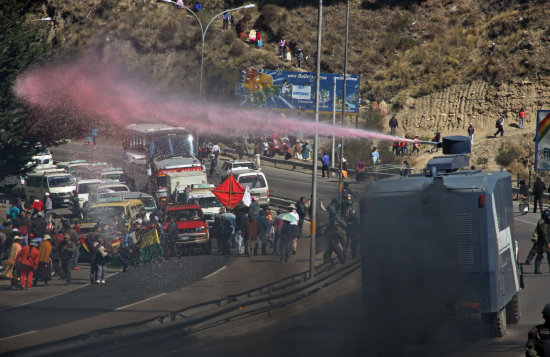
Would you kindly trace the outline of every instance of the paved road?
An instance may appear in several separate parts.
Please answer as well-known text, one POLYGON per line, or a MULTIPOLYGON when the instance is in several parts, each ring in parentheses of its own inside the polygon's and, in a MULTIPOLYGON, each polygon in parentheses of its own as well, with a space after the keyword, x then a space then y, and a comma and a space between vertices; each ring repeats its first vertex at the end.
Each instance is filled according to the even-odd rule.
MULTIPOLYGON (((231 257, 216 255, 208 256, 186 256, 179 259, 173 258, 156 266, 143 266, 135 267, 127 272, 116 274, 121 271, 116 267, 108 267, 108 278, 106 284, 89 284, 89 279, 81 274, 80 278, 74 279, 74 286, 66 288, 64 293, 33 303, 0 311, 0 339, 34 330, 39 330, 87 318, 116 309, 153 296, 178 289, 192 284, 221 267, 232 263, 231 257)), ((23 294, 33 294, 38 289, 36 296, 51 288, 40 285, 29 291, 20 291, 2 292, 2 298, 9 298, 10 294, 15 298, 23 294)), ((2 284, 3 291, 7 288, 7 284, 2 284)))
MULTIPOLYGON (((317 343, 321 346, 326 346, 326 355, 335 355, 331 352, 331 336, 338 336, 340 342, 346 346, 342 351, 354 356, 354 352, 365 352, 361 347, 360 321, 357 317, 357 313, 360 308, 359 300, 360 293, 356 291, 327 302, 309 312, 301 312, 289 317, 279 325, 264 330, 260 328, 241 337, 236 336, 224 337, 218 334, 213 341, 206 334, 205 339, 193 337, 170 342, 158 353, 167 354, 176 351, 192 352, 197 355, 202 352, 210 356, 233 348, 239 351, 253 352, 271 351, 296 355, 295 351, 303 351, 302 347, 312 346, 317 343), (327 313, 327 309, 336 309, 342 313, 336 316, 327 313), (348 345, 356 342, 359 350, 348 345), (235 347, 241 345, 246 347, 235 347)), ((437 347, 438 355, 458 356, 465 355, 498 356, 519 356, 523 350, 525 333, 530 326, 541 321, 540 310, 550 295, 548 266, 543 264, 545 275, 532 275, 532 267, 527 267, 525 278, 526 288, 521 295, 521 304, 522 319, 519 325, 510 325, 507 335, 501 339, 492 339, 473 337, 454 351, 443 351, 437 347)), ((145 280, 136 270, 125 275, 119 274, 104 286, 87 287, 78 290, 91 292, 100 291, 98 295, 82 295, 77 291, 73 292, 70 299, 63 295, 52 299, 49 309, 61 313, 73 310, 59 308, 69 300, 80 300, 73 306, 75 314, 93 314, 93 308, 88 309, 81 306, 89 303, 95 308, 105 308, 90 300, 94 297, 101 300, 104 305, 121 306, 174 288, 176 282, 170 281, 186 267, 182 266, 173 271, 165 271, 167 280, 158 284, 154 275, 145 280), (128 284, 140 282, 140 291, 127 290, 123 292, 115 290, 117 285, 126 283, 126 278, 128 284), (113 289, 107 294, 97 288, 113 289), (136 280, 132 280, 133 273, 136 280)), ((291 197, 308 196, 311 176, 303 172, 275 169, 264 165, 262 169, 266 173, 272 187, 272 195, 291 197)), ((520 244, 520 256, 522 261, 530 248, 529 238, 538 216, 534 214, 516 217, 516 231, 520 244)), ((224 264, 229 263, 220 261, 210 262, 220 257, 193 257, 199 259, 207 259, 200 264, 209 266, 207 270, 189 272, 188 281, 192 281, 224 264)), ((328 201, 336 190, 337 182, 319 179, 319 194, 321 199, 328 201)), ((34 318, 43 305, 39 303, 34 306, 29 304, 24 320, 34 318)), ((114 163, 118 155, 112 150, 107 150, 106 157, 112 157, 109 161, 114 163)), ((0 312, 0 317, 4 323, 4 313, 12 314, 9 310, 0 312)), ((360 191, 361 187, 355 183, 351 183, 353 188, 360 191)), ((25 332, 25 328, 16 324, 18 331, 25 332)), ((79 146, 74 146, 69 152, 75 153, 79 146)), ((13 314, 10 321, 21 315, 13 314)), ((60 154, 53 150, 56 159, 60 154)), ((17 333, 13 331, 2 336, 17 333)), ((243 321, 244 326, 250 322, 243 321)), ((66 146, 60 150, 67 150, 66 146)))
MULTIPOLYGON (((312 296, 269 316, 265 315, 221 326, 186 337, 157 336, 145 341, 129 341, 109 350, 105 355, 134 354, 154 355, 217 356, 222 355, 230 357, 262 355, 277 356, 365 356, 369 355, 461 357, 466 356, 497 357, 523 357, 526 333, 531 326, 541 321, 541 311, 543 304, 550 300, 550 274, 545 263, 543 275, 533 275, 532 266, 526 267, 525 278, 526 287, 521 293, 520 306, 522 317, 518 325, 510 325, 504 338, 490 338, 482 336, 477 326, 468 324, 460 330, 445 330, 446 323, 442 320, 442 330, 436 339, 417 344, 401 345, 397 340, 393 346, 381 346, 370 340, 367 331, 369 326, 360 313, 362 303, 360 274, 349 277, 324 294, 312 296)), ((516 216, 516 232, 520 245, 520 256, 523 260, 530 246, 529 238, 539 214, 516 216)), ((398 315, 387 317, 394 320, 396 328, 414 330, 414 326, 403 326, 398 315)), ((104 348, 98 346, 92 352, 107 352, 104 348)))

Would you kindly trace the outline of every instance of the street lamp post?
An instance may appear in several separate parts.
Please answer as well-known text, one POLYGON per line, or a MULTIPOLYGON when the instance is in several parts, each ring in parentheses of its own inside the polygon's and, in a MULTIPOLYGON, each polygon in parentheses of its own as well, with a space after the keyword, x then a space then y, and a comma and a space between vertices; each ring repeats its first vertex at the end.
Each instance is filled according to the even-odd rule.
MULTIPOLYGON (((346 24, 345 41, 344 71, 343 88, 342 111, 341 125, 343 128, 344 124, 346 111, 346 82, 347 76, 348 54, 349 26, 349 21, 350 7, 349 0, 347 0, 346 24)), ((338 195, 337 199, 340 207, 341 207, 342 194, 343 172, 343 158, 344 136, 341 139, 340 151, 339 176, 338 195)))
MULTIPOLYGON (((318 149, 318 133, 316 128, 315 131, 315 135, 313 157, 312 188, 312 196, 311 203, 312 207, 311 222, 310 256, 309 267, 309 279, 313 279, 314 275, 315 242, 316 238, 316 231, 317 199, 317 171, 318 149)), ((321 64, 321 57, 322 25, 322 13, 323 1, 319 0, 318 20, 317 53, 316 82, 315 105, 315 122, 319 124, 320 75, 321 71, 320 62, 321 64)))
POLYGON ((203 73, 204 57, 204 48, 205 36, 208 29, 212 22, 219 16, 226 12, 230 12, 242 9, 254 8, 255 6, 254 4, 250 4, 235 8, 231 9, 225 10, 213 16, 205 28, 203 26, 201 21, 194 11, 182 4, 169 0, 162 0, 163 2, 170 3, 181 8, 184 8, 194 16, 198 22, 201 30, 201 57, 200 68, 199 91, 199 102, 202 102, 203 73))

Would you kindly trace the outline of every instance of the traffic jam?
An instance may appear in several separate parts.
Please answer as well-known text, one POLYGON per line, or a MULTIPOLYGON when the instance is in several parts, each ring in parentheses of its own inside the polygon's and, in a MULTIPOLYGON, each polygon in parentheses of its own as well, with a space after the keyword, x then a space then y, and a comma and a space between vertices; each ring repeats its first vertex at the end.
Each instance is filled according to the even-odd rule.
MULTIPOLYGON (((205 161, 218 158, 220 147, 209 148, 195 155, 193 136, 183 128, 159 124, 134 124, 127 126, 122 144, 125 154, 125 167, 115 167, 107 162, 92 162, 82 159, 67 161, 57 161, 46 148, 40 157, 32 158, 37 164, 32 172, 20 179, 20 191, 26 199, 21 208, 30 208, 29 204, 37 200, 45 203, 50 197, 53 210, 44 212, 44 217, 56 244, 63 241, 64 231, 53 227, 74 227, 79 235, 77 247, 80 261, 89 259, 99 232, 105 239, 112 264, 120 264, 119 258, 121 242, 126 235, 131 235, 134 260, 143 262, 190 254, 211 254, 213 246, 221 251, 213 236, 213 228, 220 211, 244 207, 256 198, 263 207, 269 205, 269 191, 265 175, 253 162, 242 160, 227 161, 223 164, 221 176, 215 179, 219 186, 209 182, 205 161), (70 210, 68 214, 57 214, 58 208, 70 210), (136 185, 136 180, 145 183, 136 185), (156 247, 151 254, 151 247, 156 247)), ((23 245, 32 243, 33 236, 23 236, 23 245)))

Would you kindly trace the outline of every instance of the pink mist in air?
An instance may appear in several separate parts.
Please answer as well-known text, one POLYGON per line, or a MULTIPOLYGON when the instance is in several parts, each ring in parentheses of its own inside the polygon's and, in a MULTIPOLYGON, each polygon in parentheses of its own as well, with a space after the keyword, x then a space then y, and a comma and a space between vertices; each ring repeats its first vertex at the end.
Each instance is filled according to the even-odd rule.
POLYGON ((202 133, 229 135, 247 132, 257 133, 314 134, 316 130, 319 135, 352 138, 365 138, 395 141, 395 137, 375 132, 343 127, 303 120, 266 111, 233 109, 207 103, 201 104, 195 101, 175 96, 159 96, 152 88, 151 84, 122 75, 116 66, 104 66, 87 58, 73 63, 36 69, 18 78, 15 85, 15 91, 18 96, 32 106, 49 111, 68 110, 86 117, 107 119, 120 126, 132 123, 147 123, 156 122, 185 127, 191 130, 198 130, 202 133))

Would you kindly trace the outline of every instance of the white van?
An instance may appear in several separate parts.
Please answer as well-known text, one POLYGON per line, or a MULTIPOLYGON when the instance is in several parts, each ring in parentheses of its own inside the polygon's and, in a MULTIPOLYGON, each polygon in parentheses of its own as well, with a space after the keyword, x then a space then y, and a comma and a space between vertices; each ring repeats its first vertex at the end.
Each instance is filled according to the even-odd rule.
POLYGON ((26 200, 31 201, 34 197, 42 199, 47 191, 49 192, 54 206, 59 206, 63 204, 68 204, 72 198, 72 193, 76 188, 76 178, 62 169, 53 169, 51 170, 45 170, 40 172, 28 174, 25 183, 26 200))
POLYGON ((96 192, 98 187, 105 182, 98 179, 84 179, 82 180, 78 180, 77 185, 77 190, 79 201, 79 209, 85 208, 83 207, 89 201, 89 197, 91 192, 96 192))
POLYGON ((235 178, 241 186, 250 188, 251 196, 255 196, 258 197, 260 205, 268 205, 270 201, 270 193, 269 188, 266 177, 263 172, 256 170, 236 173, 234 173, 235 178))
POLYGON ((35 155, 31 157, 31 161, 32 163, 36 163, 38 165, 53 166, 53 159, 52 155, 50 151, 47 147, 40 147, 40 151, 35 155))
POLYGON ((58 162, 55 164, 59 167, 64 169, 70 174, 76 177, 80 177, 83 170, 89 166, 89 165, 91 165, 84 160, 71 160, 73 161, 58 162))
POLYGON ((125 192, 129 192, 130 191, 128 186, 122 183, 118 182, 108 182, 102 181, 102 183, 101 184, 97 186, 97 192, 100 193, 125 192))
POLYGON ((104 181, 116 181, 120 182, 120 179, 123 174, 123 172, 122 168, 111 168, 109 169, 103 169, 100 174, 100 179, 104 181))

